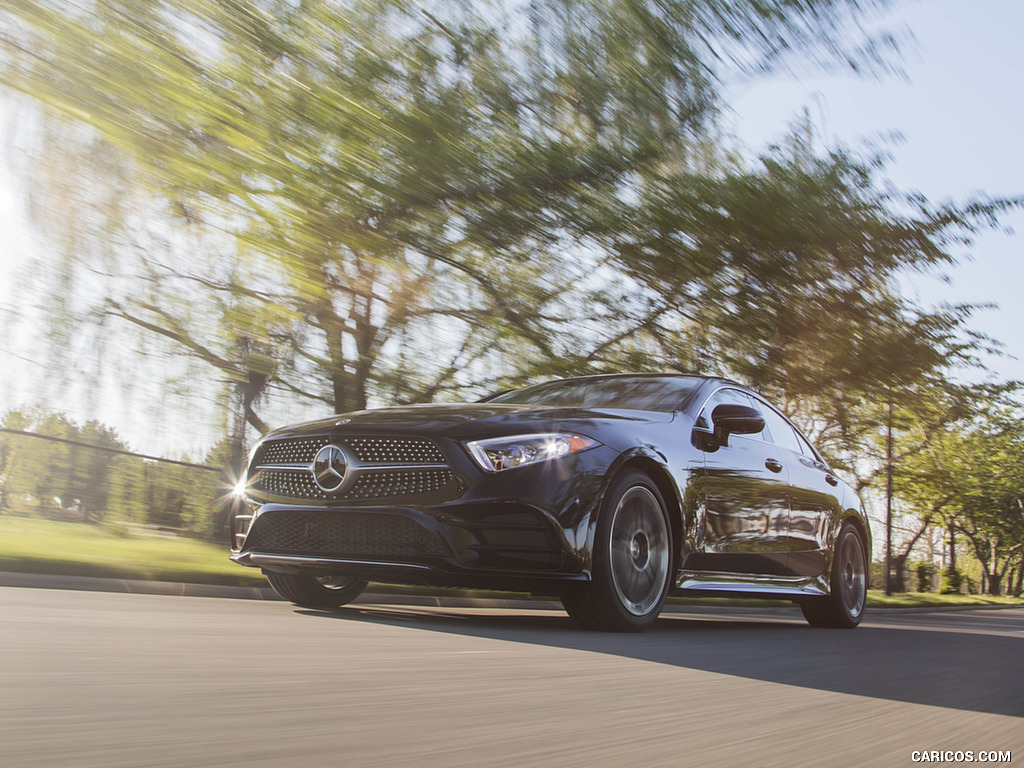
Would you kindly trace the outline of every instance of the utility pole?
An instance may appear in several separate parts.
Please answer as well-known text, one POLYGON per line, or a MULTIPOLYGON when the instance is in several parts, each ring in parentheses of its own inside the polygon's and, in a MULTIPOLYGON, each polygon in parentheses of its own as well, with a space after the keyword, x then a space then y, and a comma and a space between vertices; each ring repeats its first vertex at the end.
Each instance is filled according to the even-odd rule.
POLYGON ((893 407, 891 396, 887 408, 887 446, 886 455, 887 487, 886 510, 886 544, 885 567, 885 592, 887 596, 892 594, 892 508, 893 486, 893 407))

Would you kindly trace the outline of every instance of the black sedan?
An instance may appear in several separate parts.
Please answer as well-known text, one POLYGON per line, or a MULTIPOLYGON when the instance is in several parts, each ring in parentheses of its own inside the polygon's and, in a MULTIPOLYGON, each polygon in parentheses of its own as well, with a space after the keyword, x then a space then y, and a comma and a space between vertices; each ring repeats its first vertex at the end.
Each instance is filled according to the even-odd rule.
POLYGON ((396 407, 345 414, 275 430, 252 447, 247 473, 238 487, 232 560, 262 569, 279 595, 303 606, 336 607, 354 599, 369 582, 505 589, 559 596, 568 613, 587 628, 636 631, 654 622, 669 594, 722 594, 780 598, 798 602, 809 623, 816 626, 855 627, 865 607, 870 543, 868 522, 857 495, 832 472, 820 454, 789 420, 757 394, 729 380, 684 375, 627 374, 558 380, 499 394, 473 404, 396 407))

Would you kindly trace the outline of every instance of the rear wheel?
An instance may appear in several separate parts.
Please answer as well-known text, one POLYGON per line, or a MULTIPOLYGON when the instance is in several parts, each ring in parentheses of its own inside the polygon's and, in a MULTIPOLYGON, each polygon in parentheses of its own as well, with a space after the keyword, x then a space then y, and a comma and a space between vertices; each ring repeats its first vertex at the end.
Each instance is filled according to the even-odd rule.
POLYGON ((837 537, 832 567, 829 596, 801 602, 801 609, 808 623, 816 627, 853 628, 860 623, 865 609, 868 584, 866 550, 860 533, 855 526, 845 523, 837 537))
POLYGON ((368 582, 351 576, 292 574, 284 574, 265 571, 265 575, 273 588, 282 598, 301 606, 319 608, 333 608, 349 603, 361 594, 368 582))
POLYGON ((666 506, 658 489, 648 476, 638 471, 629 471, 616 478, 609 488, 602 505, 598 522, 593 563, 593 581, 577 587, 563 595, 562 602, 570 616, 588 628, 619 632, 640 631, 654 622, 661 610, 669 589, 671 572, 671 535, 666 506))

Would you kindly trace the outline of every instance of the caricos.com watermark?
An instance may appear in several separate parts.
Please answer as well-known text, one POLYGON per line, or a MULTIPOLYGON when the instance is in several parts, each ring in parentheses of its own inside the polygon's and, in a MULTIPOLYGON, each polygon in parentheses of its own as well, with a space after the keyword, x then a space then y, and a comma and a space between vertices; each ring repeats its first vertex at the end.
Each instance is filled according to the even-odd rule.
POLYGON ((1011 763, 1011 751, 984 750, 980 751, 948 750, 916 750, 911 753, 911 761, 917 763, 1011 763))

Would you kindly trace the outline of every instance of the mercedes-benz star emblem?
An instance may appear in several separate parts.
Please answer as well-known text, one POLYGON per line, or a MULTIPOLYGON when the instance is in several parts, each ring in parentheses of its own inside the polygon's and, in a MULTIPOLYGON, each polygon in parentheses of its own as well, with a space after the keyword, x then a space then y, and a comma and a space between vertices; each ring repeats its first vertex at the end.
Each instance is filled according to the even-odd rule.
POLYGON ((337 445, 329 444, 320 449, 314 458, 312 468, 314 481, 319 488, 327 493, 336 492, 343 485, 347 471, 347 462, 343 450, 337 445))

